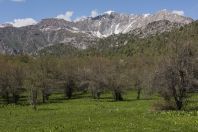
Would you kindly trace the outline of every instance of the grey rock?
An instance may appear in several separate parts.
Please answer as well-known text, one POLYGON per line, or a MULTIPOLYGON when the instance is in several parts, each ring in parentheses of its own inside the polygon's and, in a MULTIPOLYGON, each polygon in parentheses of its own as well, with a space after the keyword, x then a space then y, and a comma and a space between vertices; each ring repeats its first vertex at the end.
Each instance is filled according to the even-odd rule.
POLYGON ((69 22, 62 19, 49 18, 41 20, 38 24, 24 27, 17 28, 10 25, 0 25, 0 53, 9 54, 14 54, 22 52, 33 54, 47 47, 57 44, 62 44, 69 45, 81 49, 85 49, 91 45, 97 44, 97 41, 102 38, 112 36, 110 35, 118 34, 122 33, 123 34, 127 33, 135 35, 139 37, 145 37, 168 31, 170 31, 174 28, 180 27, 186 24, 193 22, 193 19, 175 14, 166 10, 163 10, 152 15, 144 14, 146 15, 132 15, 113 12, 109 12, 95 17, 90 17, 82 19, 83 20, 69 22))

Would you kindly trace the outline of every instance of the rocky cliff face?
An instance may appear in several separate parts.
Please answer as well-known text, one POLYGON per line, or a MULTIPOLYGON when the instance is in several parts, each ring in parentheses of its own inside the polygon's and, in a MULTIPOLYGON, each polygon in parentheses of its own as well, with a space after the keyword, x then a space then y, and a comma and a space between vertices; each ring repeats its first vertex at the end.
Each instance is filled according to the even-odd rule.
POLYGON ((153 15, 149 14, 139 15, 130 15, 122 14, 114 12, 105 13, 105 14, 98 16, 94 18, 90 18, 84 19, 81 21, 76 22, 74 25, 77 28, 81 31, 91 32, 92 34, 93 35, 97 37, 107 37, 113 34, 126 33, 127 33, 136 29, 142 28, 142 29, 146 27, 147 25, 156 21, 161 21, 166 20, 172 23, 173 23, 181 25, 192 23, 190 22, 194 21, 190 18, 178 15, 179 14, 175 14, 166 10, 162 10, 153 15))
POLYGON ((170 31, 175 28, 191 23, 193 20, 187 17, 181 16, 165 10, 164 10, 152 15, 148 14, 140 15, 132 15, 124 14, 113 12, 108 12, 93 18, 89 17, 75 22, 71 22, 60 19, 50 18, 52 19, 44 19, 38 23, 39 24, 18 28, 16 28, 9 25, 0 25, 0 53, 6 53, 13 54, 23 52, 30 53, 34 53, 44 48, 57 44, 63 44, 72 46, 76 48, 83 49, 87 48, 90 45, 96 44, 99 39, 113 35, 113 34, 128 33, 135 35, 139 37, 146 37, 150 35, 154 35, 157 33, 161 33, 166 31, 170 31))

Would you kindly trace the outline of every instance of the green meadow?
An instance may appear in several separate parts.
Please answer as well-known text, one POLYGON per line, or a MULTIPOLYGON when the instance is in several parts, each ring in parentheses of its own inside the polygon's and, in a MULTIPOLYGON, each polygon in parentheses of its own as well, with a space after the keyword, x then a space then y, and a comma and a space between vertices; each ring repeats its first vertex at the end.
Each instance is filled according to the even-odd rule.
MULTIPOLYGON (((1 105, 0 110, 0 132, 134 132, 175 132, 194 132, 198 131, 198 111, 189 109, 184 111, 158 111, 154 110, 153 105, 158 99, 158 97, 152 97, 139 100, 135 100, 136 96, 133 91, 132 93, 125 95, 125 101, 118 102, 114 102, 110 94, 103 95, 100 100, 90 99, 89 95, 80 95, 77 97, 70 100, 64 100, 60 97, 63 95, 55 95, 52 97, 50 97, 50 103, 43 104, 39 105, 36 111, 29 105, 1 105)), ((188 106, 193 108, 195 101, 196 103, 196 96, 191 100, 192 104, 188 106)))

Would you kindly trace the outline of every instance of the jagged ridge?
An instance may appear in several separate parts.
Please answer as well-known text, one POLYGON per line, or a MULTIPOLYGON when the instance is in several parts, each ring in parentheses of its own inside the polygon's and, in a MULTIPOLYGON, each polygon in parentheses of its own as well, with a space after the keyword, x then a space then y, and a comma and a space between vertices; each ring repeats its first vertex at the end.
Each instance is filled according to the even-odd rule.
POLYGON ((191 23, 193 19, 175 14, 168 11, 164 10, 152 15, 131 15, 112 12, 105 13, 94 18, 90 17, 74 22, 64 21, 66 20, 52 18, 48 19, 44 19, 40 22, 38 24, 19 28, 11 27, 10 25, 6 26, 0 26, 0 53, 10 53, 23 51, 29 53, 34 53, 44 48, 48 47, 52 45, 61 43, 63 44, 72 46, 76 48, 85 49, 91 45, 96 44, 99 39, 113 35, 113 34, 128 33, 135 35, 139 37, 146 37, 150 35, 154 35, 157 33, 161 33, 166 31, 170 31, 174 28, 182 26, 191 23))

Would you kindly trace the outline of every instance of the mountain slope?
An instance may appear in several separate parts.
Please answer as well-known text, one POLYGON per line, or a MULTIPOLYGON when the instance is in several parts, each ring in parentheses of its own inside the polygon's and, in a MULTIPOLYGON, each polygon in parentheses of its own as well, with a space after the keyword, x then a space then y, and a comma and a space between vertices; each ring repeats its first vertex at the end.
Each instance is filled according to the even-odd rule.
MULTIPOLYGON (((159 56, 167 54, 169 54, 171 46, 171 45, 176 44, 175 43, 179 45, 186 44, 190 44, 194 47, 194 51, 198 49, 198 21, 196 21, 192 23, 181 27, 175 28, 170 31, 165 32, 152 35, 142 38, 138 38, 140 37, 130 33, 124 34, 113 35, 106 38, 103 38, 97 41, 97 43, 84 50, 73 49, 69 49, 72 47, 66 47, 68 46, 57 44, 59 45, 54 45, 50 47, 43 49, 38 53, 41 55, 49 55, 62 56, 62 55, 91 56, 99 55, 106 56, 135 56, 140 54, 144 55, 148 57, 150 56, 154 59, 156 58, 153 56, 159 56)), ((149 24, 147 27, 149 30, 152 29, 153 24, 155 25, 157 22, 157 25, 166 24, 172 24, 171 22, 167 21, 160 21, 149 24)), ((162 30, 166 30, 161 27, 160 28, 162 30)), ((141 33, 140 36, 142 35, 141 33)))
POLYGON ((167 20, 171 22, 172 23, 183 24, 183 25, 191 23, 193 20, 190 18, 178 15, 173 13, 166 10, 163 10, 156 13, 157 14, 150 15, 146 14, 142 15, 131 15, 116 13, 117 12, 106 13, 98 16, 94 18, 82 19, 84 20, 75 23, 74 26, 75 24, 77 28, 82 31, 92 32, 92 34, 98 37, 106 37, 110 36, 114 34, 125 33, 127 33, 131 31, 139 28, 143 28, 148 25, 148 24, 156 21, 167 20))
MULTIPOLYGON (((135 55, 140 54, 147 56, 159 56, 165 54, 169 54, 170 51, 167 49, 170 49, 173 44, 181 45, 184 44, 190 44, 194 47, 194 51, 198 49, 198 21, 196 21, 192 23, 170 31, 145 37, 146 38, 140 38, 130 33, 111 36, 100 40, 97 45, 93 46, 88 49, 87 50, 85 54, 89 54, 91 56, 97 54, 110 56, 108 55, 118 55, 131 56, 135 55)), ((164 23, 162 20, 162 24, 164 23)), ((198 53, 198 52, 194 52, 194 53, 198 53)), ((150 28, 150 26, 147 27, 150 28)))
POLYGON ((93 46, 97 44, 100 40, 113 35, 124 34, 130 34, 142 38, 172 30, 172 29, 181 27, 194 21, 190 18, 181 16, 165 10, 164 10, 152 15, 130 15, 113 12, 108 12, 93 18, 89 17, 75 22, 71 22, 60 19, 51 18, 49 19, 44 19, 40 22, 38 24, 19 28, 8 26, 1 26, 0 31, 0 53, 16 54, 23 52, 33 54, 46 48, 58 44, 68 45, 78 49, 86 49, 93 46))

